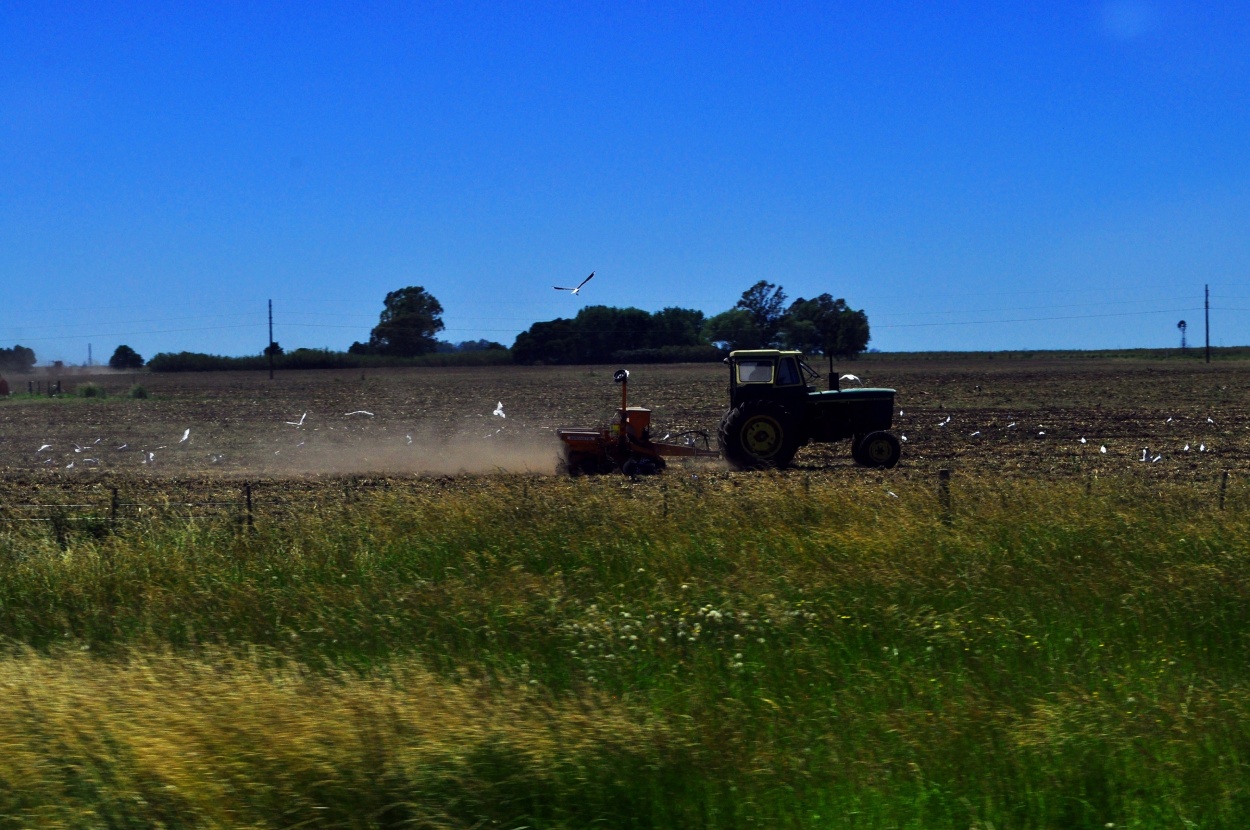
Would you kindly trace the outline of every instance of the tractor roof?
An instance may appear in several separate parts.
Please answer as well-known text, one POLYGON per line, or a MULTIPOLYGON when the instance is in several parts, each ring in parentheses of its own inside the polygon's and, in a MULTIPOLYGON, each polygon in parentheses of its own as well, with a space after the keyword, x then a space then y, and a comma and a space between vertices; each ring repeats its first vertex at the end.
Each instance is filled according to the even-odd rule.
POLYGON ((770 359, 782 356, 791 356, 802 357, 802 352, 795 350, 757 349, 755 350, 736 350, 731 352, 729 356, 732 360, 745 359, 770 359))

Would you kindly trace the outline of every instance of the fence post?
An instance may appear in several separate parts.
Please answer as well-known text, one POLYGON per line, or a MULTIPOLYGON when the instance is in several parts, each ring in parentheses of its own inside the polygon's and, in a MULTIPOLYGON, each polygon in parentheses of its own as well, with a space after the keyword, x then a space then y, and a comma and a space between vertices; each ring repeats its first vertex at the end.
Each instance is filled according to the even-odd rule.
POLYGON ((942 514, 942 523, 948 526, 952 524, 953 520, 952 501, 950 485, 951 470, 943 468, 938 471, 939 479, 939 498, 942 514))
POLYGON ((245 482, 244 489, 246 514, 245 519, 247 529, 251 532, 254 528, 253 515, 253 507, 252 492, 250 482, 245 482))
POLYGON ((1219 508, 1221 511, 1225 509, 1225 500, 1229 477, 1229 470, 1224 470, 1221 477, 1221 481, 1219 493, 1219 508))

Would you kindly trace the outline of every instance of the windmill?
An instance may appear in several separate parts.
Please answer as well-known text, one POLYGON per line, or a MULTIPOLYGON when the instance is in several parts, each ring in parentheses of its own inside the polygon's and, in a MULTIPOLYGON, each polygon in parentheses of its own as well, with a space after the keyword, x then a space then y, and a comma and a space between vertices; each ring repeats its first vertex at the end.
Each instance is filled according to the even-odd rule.
POLYGON ((1186 332, 1187 324, 1185 320, 1178 321, 1177 327, 1181 333, 1181 347, 1182 351, 1187 350, 1186 332))

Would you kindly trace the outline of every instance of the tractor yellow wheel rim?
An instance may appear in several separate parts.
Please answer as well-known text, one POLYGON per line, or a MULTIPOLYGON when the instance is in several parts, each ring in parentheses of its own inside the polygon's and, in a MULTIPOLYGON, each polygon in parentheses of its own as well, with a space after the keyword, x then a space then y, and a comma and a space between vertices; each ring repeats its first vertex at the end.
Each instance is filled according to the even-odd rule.
POLYGON ((783 429, 777 420, 768 416, 756 416, 745 423, 741 432, 743 446, 752 455, 761 458, 768 458, 775 454, 781 447, 784 435, 783 429))
POLYGON ((888 442, 884 439, 878 439, 869 443, 866 448, 866 455, 873 463, 880 464, 884 463, 889 460, 892 454, 892 448, 888 442))

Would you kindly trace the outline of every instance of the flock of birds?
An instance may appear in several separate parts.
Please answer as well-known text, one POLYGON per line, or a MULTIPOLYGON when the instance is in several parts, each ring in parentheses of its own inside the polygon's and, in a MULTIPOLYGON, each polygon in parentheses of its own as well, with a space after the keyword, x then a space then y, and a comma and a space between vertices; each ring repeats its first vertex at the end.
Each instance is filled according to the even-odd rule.
MULTIPOLYGON (((63 467, 70 470, 101 464, 103 457, 102 451, 108 447, 101 436, 85 446, 73 441, 68 446, 75 456, 63 467)), ((154 450, 138 450, 142 464, 147 465, 156 463, 156 451, 187 444, 191 438, 191 428, 186 428, 175 443, 157 446, 154 450)), ((46 466, 58 464, 58 460, 51 455, 57 448, 51 443, 44 442, 34 451, 34 455, 41 458, 40 464, 46 466)), ((310 413, 305 410, 297 420, 288 420, 283 423, 303 431, 310 413)), ((343 413, 344 418, 362 417, 367 418, 375 417, 375 412, 362 409, 343 413)), ((499 401, 492 413, 493 417, 506 419, 503 402, 499 401)), ((128 442, 111 447, 117 453, 132 451, 128 442)), ((208 456, 210 462, 216 464, 224 460, 225 454, 213 453, 208 456)), ((413 445, 413 439, 411 434, 405 434, 406 444, 413 445)), ((502 431, 501 427, 483 437, 492 437, 502 431)), ((300 441, 297 447, 306 445, 304 441, 300 441)), ((276 449, 275 454, 281 453, 276 449)))
MULTIPOLYGON (((1141 449, 1142 454, 1138 462, 1158 463, 1165 457, 1161 454, 1152 454, 1149 446, 1141 449)), ((952 416, 948 414, 945 419, 939 421, 935 424, 935 428, 946 428, 952 421, 952 416)), ((1047 434, 1043 425, 1038 425, 1037 438, 1044 438, 1047 434)), ((1196 452, 1203 453, 1209 452, 1205 442, 1200 442, 1196 452)), ((1180 452, 1188 453, 1194 450, 1190 443, 1185 443, 1180 452)), ((1105 444, 1099 444, 1099 453, 1106 456, 1109 451, 1105 444)), ((1017 428, 1018 422, 1013 421, 1006 425, 1005 430, 1013 430, 1017 428)), ((980 429, 969 433, 970 438, 980 437, 983 433, 980 429)), ((1082 435, 1077 440, 1079 444, 1086 445, 1090 442, 1082 435)), ((1169 424, 1176 422, 1174 417, 1168 417, 1164 423, 1169 424)), ((909 438, 904 434, 900 434, 901 442, 907 442, 909 438)), ((1215 421, 1210 417, 1206 417, 1207 424, 1214 425, 1215 421)), ((900 409, 898 414, 901 418, 904 414, 904 410, 900 409)))

